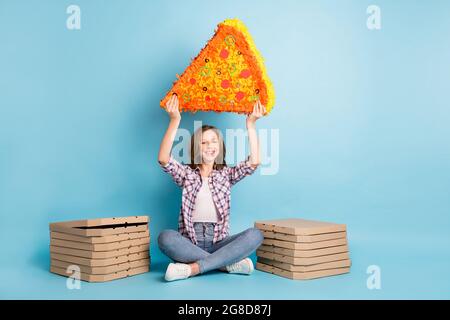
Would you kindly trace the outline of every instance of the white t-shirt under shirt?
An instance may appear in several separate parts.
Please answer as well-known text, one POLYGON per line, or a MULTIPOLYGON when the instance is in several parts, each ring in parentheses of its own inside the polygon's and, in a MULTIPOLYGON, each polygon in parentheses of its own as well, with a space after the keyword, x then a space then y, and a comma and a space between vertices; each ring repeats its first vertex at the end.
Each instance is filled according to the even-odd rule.
POLYGON ((193 212, 193 222, 207 222, 218 223, 218 215, 212 196, 207 179, 208 178, 204 178, 200 189, 197 195, 195 204, 193 212))

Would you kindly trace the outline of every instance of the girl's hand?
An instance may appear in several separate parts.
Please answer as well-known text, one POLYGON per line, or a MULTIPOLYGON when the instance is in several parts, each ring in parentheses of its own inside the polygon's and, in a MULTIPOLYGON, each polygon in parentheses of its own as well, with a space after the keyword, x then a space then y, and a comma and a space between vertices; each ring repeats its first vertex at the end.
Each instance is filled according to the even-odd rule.
POLYGON ((179 111, 179 102, 178 98, 176 94, 173 94, 172 96, 167 103, 165 108, 171 120, 177 120, 181 119, 181 115, 179 111))
POLYGON ((255 124, 256 120, 257 120, 263 116, 267 113, 265 106, 263 106, 259 100, 255 103, 252 113, 248 114, 246 120, 247 124, 255 124))

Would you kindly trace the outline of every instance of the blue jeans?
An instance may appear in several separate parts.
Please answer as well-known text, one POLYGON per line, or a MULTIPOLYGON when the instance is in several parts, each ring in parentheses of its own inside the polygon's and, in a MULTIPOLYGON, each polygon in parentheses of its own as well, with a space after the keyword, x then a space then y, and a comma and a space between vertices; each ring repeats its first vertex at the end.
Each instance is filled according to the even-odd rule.
POLYGON ((241 260, 247 257, 260 246, 263 240, 262 232, 256 228, 250 228, 240 233, 225 238, 213 244, 214 228, 214 223, 201 223, 194 223, 194 227, 198 244, 193 244, 190 239, 183 236, 178 232, 173 230, 165 230, 161 232, 158 238, 158 244, 161 251, 175 262, 190 263, 198 262, 200 273, 202 273, 221 268, 241 260))

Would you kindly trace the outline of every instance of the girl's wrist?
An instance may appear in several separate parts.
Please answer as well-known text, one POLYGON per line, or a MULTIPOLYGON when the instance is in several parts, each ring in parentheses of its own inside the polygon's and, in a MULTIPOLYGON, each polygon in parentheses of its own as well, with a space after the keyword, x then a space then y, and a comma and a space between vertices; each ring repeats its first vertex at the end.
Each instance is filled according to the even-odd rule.
POLYGON ((249 120, 247 120, 246 123, 247 128, 249 129, 253 129, 257 126, 256 125, 255 121, 249 120))

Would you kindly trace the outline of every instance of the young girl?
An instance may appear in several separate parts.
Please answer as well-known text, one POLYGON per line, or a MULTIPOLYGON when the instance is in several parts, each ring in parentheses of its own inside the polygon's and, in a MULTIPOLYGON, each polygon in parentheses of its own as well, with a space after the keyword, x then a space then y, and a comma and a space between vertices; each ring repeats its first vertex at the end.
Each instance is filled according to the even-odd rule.
POLYGON ((168 102, 166 108, 170 118, 170 123, 161 143, 158 160, 163 170, 171 175, 176 184, 182 188, 182 201, 178 224, 178 232, 173 230, 163 230, 158 237, 158 243, 162 252, 177 263, 170 263, 165 274, 165 280, 170 281, 184 279, 216 269, 232 273, 251 274, 254 269, 252 261, 247 257, 260 246, 263 240, 263 234, 256 228, 250 228, 240 233, 230 236, 229 231, 230 200, 231 186, 255 171, 259 164, 259 150, 255 126, 255 122, 266 113, 265 107, 258 101, 255 105, 252 113, 247 116, 246 123, 249 138, 250 152, 248 159, 233 167, 228 167, 225 162, 225 146, 218 129, 212 126, 204 125, 195 132, 191 140, 191 165, 184 165, 175 160, 171 155, 171 149, 181 118, 178 99, 175 93, 168 102))

